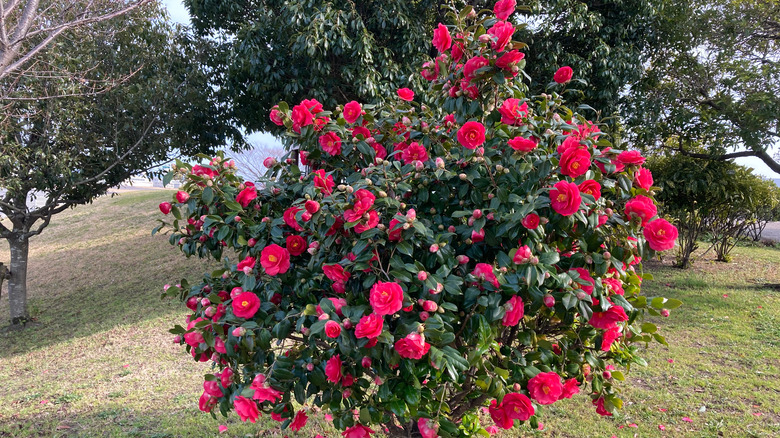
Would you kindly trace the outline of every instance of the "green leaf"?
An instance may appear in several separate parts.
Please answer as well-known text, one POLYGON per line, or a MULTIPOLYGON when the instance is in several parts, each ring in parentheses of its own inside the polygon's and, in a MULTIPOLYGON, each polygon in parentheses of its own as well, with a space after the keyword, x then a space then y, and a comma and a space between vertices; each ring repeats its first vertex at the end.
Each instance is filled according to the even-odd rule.
POLYGON ((214 197, 214 193, 211 187, 206 187, 205 189, 204 187, 201 197, 201 199, 203 203, 208 205, 212 203, 214 197))

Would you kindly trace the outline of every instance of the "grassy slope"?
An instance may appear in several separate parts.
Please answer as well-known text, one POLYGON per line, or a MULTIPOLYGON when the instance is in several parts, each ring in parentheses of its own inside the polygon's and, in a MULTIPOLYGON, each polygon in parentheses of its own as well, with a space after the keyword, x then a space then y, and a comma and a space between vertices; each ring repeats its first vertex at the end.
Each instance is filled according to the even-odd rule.
MULTIPOLYGON (((244 425, 234 416, 216 421, 196 409, 202 375, 208 366, 193 362, 171 343, 167 330, 185 314, 181 303, 159 301, 160 286, 183 276, 196 277, 208 266, 177 254, 164 237, 148 236, 158 214, 155 205, 169 194, 155 191, 126 193, 63 213, 32 244, 30 270, 30 305, 40 324, 21 332, 0 332, 0 436, 136 436, 140 437, 191 436, 215 436, 218 423, 229 425, 227 436, 311 437, 319 432, 335 437, 318 414, 301 433, 281 433, 263 417, 258 425, 244 425)), ((780 292, 757 286, 766 282, 780 283, 780 250, 736 248, 735 264, 717 264, 704 260, 685 273, 656 263, 650 269, 657 279, 645 282, 646 293, 679 298, 686 303, 669 318, 657 321, 672 347, 654 346, 648 354, 650 367, 632 370, 625 385, 625 409, 613 419, 599 419, 584 394, 545 408, 543 432, 519 428, 501 436, 586 437, 646 437, 779 436, 780 428, 780 292)), ((9 320, 5 295, 0 301, 0 322, 9 320)), ((7 246, 1 245, 0 260, 8 260, 7 246)))

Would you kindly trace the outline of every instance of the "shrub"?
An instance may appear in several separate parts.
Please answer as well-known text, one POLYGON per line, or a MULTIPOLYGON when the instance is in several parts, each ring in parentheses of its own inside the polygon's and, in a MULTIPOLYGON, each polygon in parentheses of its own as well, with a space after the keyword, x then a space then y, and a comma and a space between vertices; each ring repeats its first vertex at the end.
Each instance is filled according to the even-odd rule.
MULTIPOLYGON (((298 147, 279 163, 268 159, 269 175, 263 186, 240 180, 231 161, 220 155, 205 165, 176 164, 189 180, 178 199, 163 206, 175 219, 158 227, 173 230, 169 240, 188 256, 213 257, 223 265, 193 286, 184 280, 163 295, 181 297, 191 311, 184 325, 171 330, 196 360, 213 362, 213 372, 206 375, 199 407, 208 412, 236 410, 244 421, 253 421, 264 411, 295 431, 306 423, 306 408, 296 411, 293 402, 314 404, 333 414, 333 424, 348 437, 368 437, 380 424, 390 436, 469 436, 486 433, 477 409, 486 406, 497 427, 512 428, 516 420, 536 425, 541 407, 584 391, 599 414, 609 416, 622 405, 617 382, 625 379, 619 368, 643 363, 640 346, 654 340, 666 344, 654 325, 642 322, 643 314, 668 314, 680 301, 640 295, 642 255, 673 247, 676 230, 655 212, 651 175, 641 167, 645 159, 636 152, 615 150, 596 124, 566 107, 561 95, 570 82, 564 73, 549 95, 527 96, 523 76, 522 43, 511 41, 513 26, 490 15, 479 16, 468 9, 447 13, 456 24, 437 28, 434 43, 444 53, 422 67, 432 86, 421 96, 405 88, 382 107, 351 102, 330 112, 311 99, 291 107, 282 101, 270 114, 274 123, 283 124, 298 147)), ((511 7, 514 2, 503 0, 496 6, 511 7)))

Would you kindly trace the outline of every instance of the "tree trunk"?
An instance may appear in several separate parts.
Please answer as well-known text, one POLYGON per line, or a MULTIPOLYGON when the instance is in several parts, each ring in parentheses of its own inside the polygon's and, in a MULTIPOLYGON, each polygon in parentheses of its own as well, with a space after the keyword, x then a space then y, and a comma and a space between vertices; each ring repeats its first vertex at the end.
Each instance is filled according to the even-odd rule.
POLYGON ((9 269, 10 271, 10 277, 8 281, 8 293, 10 309, 11 324, 15 326, 25 325, 29 320, 27 304, 27 286, 26 281, 29 244, 29 238, 22 235, 14 233, 8 239, 11 257, 9 269))

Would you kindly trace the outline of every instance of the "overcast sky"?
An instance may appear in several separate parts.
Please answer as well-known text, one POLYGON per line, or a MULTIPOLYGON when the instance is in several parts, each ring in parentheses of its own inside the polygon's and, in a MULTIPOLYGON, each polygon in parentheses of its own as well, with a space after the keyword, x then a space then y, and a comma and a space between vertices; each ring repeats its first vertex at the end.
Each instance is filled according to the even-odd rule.
MULTIPOLYGON (((187 11, 183 4, 183 0, 161 0, 169 12, 173 21, 184 24, 189 24, 189 16, 187 11)), ((740 158, 736 160, 737 163, 755 169, 756 173, 774 179, 780 178, 780 174, 774 172, 759 159, 754 157, 740 158)), ((265 134, 254 134, 249 137, 250 142, 274 142, 273 136, 265 134)))

